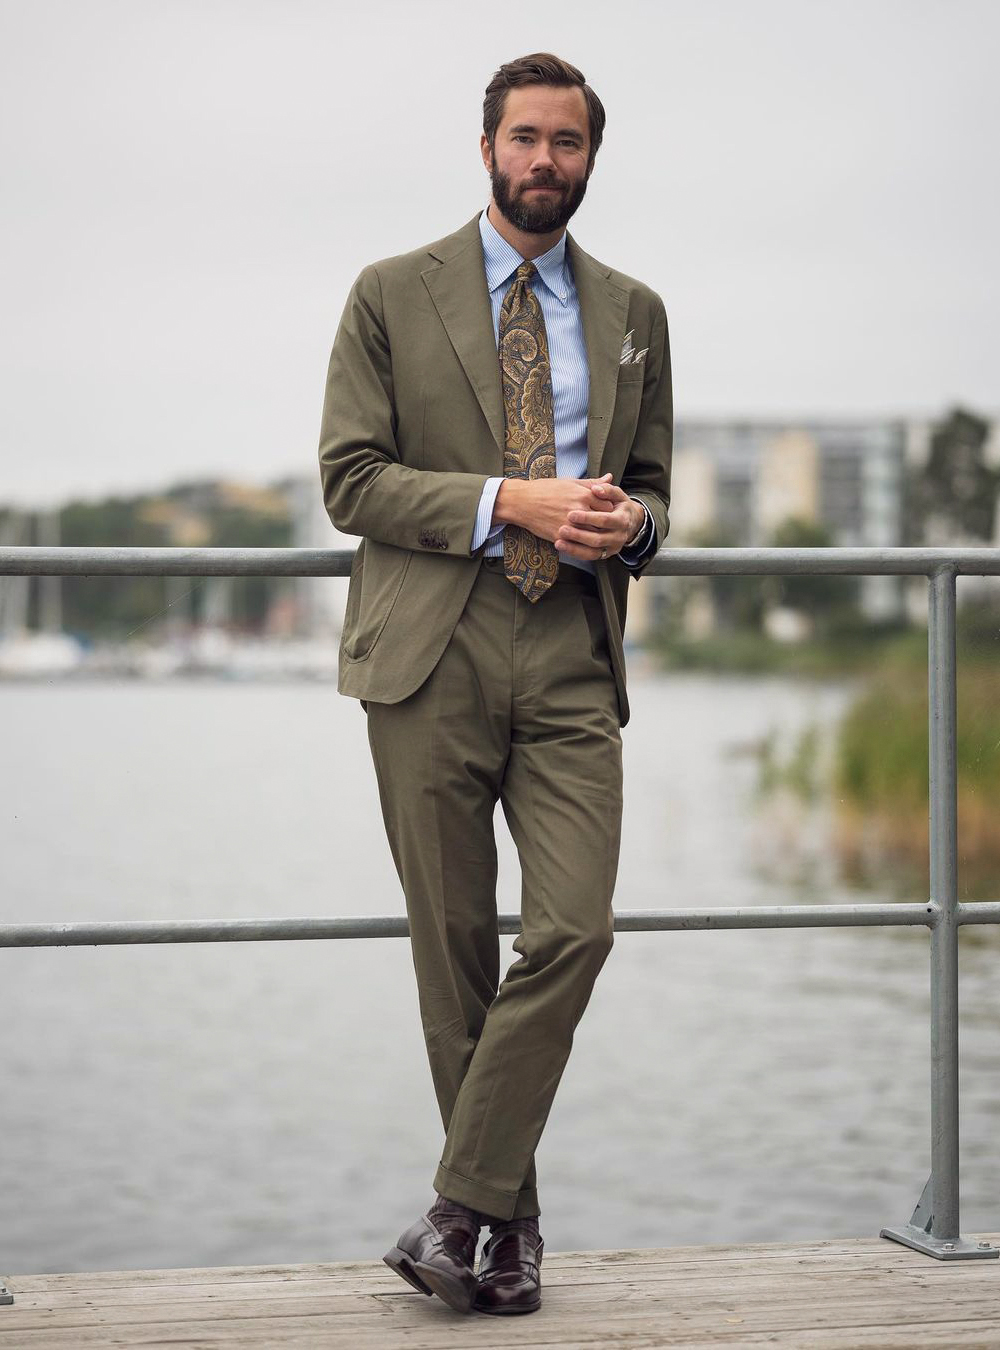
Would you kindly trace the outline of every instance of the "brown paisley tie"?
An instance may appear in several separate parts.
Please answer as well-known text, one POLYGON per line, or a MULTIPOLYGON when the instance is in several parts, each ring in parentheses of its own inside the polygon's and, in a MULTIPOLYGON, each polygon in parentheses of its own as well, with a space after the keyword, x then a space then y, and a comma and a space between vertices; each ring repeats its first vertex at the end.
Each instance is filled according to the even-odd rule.
MULTIPOLYGON (((531 479, 557 476, 552 382, 546 331, 540 304, 528 282, 537 269, 527 260, 518 267, 514 280, 502 303, 499 322, 499 348, 506 427, 504 476, 531 479)), ((557 578, 560 557, 553 543, 522 527, 508 524, 504 530, 504 572, 532 603, 538 600, 557 578)))

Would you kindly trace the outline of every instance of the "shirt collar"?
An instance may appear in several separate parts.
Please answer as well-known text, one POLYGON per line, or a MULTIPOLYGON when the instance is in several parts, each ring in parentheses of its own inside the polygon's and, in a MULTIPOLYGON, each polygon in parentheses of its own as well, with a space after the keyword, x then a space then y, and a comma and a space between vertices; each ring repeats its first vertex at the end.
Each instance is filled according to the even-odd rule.
MULTIPOLYGON (((509 280, 524 259, 493 226, 484 208, 479 219, 488 289, 493 292, 509 280)), ((566 233, 565 229, 556 244, 544 254, 532 260, 541 279, 556 298, 565 306, 570 298, 566 274, 566 233)))

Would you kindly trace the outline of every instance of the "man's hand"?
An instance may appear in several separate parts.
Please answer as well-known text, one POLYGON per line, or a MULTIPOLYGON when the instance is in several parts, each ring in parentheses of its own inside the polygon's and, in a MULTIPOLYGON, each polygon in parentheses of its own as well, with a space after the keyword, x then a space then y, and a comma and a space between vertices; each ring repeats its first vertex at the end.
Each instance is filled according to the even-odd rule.
POLYGON ((619 487, 603 480, 611 478, 609 473, 599 480, 582 480, 599 504, 598 509, 575 508, 568 511, 567 522, 561 526, 554 541, 558 552, 593 561, 605 557, 617 554, 625 544, 633 538, 645 520, 645 514, 641 505, 632 499, 619 487))
MULTIPOLYGON (((574 513, 588 517, 602 513, 613 514, 616 504, 600 495, 609 488, 612 475, 608 473, 598 480, 549 477, 530 480, 510 478, 501 483, 494 505, 493 522, 520 525, 538 536, 556 544, 574 513)), ((570 552, 567 539, 563 539, 565 551, 570 552)), ((591 554, 577 552, 576 556, 583 557, 591 554)))

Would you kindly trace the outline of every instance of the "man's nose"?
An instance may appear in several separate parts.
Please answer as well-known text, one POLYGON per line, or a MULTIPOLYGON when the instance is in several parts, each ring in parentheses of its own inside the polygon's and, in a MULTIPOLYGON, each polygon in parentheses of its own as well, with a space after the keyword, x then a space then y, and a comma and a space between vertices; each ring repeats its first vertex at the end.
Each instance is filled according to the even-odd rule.
POLYGON ((555 164, 548 145, 545 141, 540 141, 537 146, 536 150, 536 154, 531 167, 533 172, 540 170, 540 169, 551 170, 555 168, 555 164))

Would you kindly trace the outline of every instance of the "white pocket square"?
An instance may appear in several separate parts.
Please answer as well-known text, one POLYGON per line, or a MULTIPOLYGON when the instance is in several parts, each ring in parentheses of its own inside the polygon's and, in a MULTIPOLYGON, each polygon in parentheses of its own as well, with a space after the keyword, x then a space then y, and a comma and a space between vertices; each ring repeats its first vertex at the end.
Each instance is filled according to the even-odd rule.
POLYGON ((620 364, 637 364, 643 362, 648 351, 648 347, 640 350, 635 350, 632 343, 633 334, 635 330, 630 330, 626 335, 623 343, 620 364))

